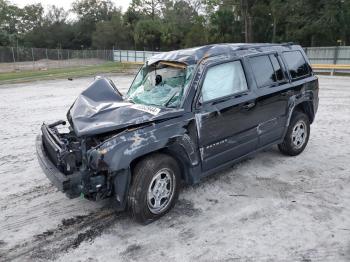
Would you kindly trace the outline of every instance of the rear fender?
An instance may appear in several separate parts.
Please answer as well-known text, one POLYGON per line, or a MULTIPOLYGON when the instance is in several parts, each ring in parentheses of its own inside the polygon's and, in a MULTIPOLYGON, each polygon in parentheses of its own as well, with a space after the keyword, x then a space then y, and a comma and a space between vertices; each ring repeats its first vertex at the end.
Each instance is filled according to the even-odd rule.
POLYGON ((293 113, 297 108, 302 106, 302 107, 305 111, 305 113, 309 116, 310 120, 310 123, 312 123, 315 116, 317 110, 318 100, 318 96, 317 92, 314 87, 314 82, 310 82, 303 85, 300 91, 299 91, 294 95, 289 98, 288 105, 288 115, 286 125, 288 128, 293 113))

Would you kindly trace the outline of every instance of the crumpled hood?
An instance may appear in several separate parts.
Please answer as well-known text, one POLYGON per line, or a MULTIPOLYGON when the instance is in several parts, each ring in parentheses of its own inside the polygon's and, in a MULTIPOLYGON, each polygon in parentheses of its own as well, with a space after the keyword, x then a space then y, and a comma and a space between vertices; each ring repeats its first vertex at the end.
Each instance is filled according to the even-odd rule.
POLYGON ((161 109, 156 107, 130 103, 123 100, 123 98, 121 94, 114 85, 112 81, 105 78, 97 78, 89 87, 80 94, 68 112, 68 119, 71 123, 77 136, 90 136, 105 133, 127 127, 155 121, 179 116, 183 114, 183 109, 161 109))

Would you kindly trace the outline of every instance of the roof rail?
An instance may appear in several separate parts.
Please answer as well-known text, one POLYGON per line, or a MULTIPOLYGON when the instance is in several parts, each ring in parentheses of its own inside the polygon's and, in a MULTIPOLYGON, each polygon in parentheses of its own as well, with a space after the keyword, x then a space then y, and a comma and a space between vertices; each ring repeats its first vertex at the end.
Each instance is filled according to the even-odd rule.
POLYGON ((269 43, 257 45, 258 44, 247 44, 244 46, 239 47, 237 50, 245 50, 251 48, 259 48, 263 47, 280 46, 287 46, 294 45, 294 43, 292 42, 288 42, 286 43, 269 43))

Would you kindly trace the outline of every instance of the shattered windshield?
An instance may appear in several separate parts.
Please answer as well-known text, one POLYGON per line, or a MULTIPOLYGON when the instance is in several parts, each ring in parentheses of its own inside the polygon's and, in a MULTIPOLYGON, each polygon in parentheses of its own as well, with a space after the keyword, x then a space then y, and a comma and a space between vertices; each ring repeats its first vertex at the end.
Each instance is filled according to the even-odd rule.
POLYGON ((145 65, 142 67, 135 79, 128 92, 126 98, 134 103, 139 104, 160 106, 169 107, 178 107, 192 77, 194 66, 188 66, 181 63, 162 61, 149 66, 145 65))

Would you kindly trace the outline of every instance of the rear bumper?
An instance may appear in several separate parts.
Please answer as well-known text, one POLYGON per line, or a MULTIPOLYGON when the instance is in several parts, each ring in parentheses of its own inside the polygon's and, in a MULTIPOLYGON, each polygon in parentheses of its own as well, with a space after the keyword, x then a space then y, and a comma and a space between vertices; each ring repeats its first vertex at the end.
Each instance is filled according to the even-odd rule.
POLYGON ((47 154, 43 145, 42 136, 39 134, 36 138, 36 150, 38 161, 42 169, 47 177, 56 188, 62 192, 66 193, 69 198, 79 197, 81 191, 80 187, 81 181, 81 173, 77 172, 70 175, 66 175, 59 171, 49 158, 47 154))

